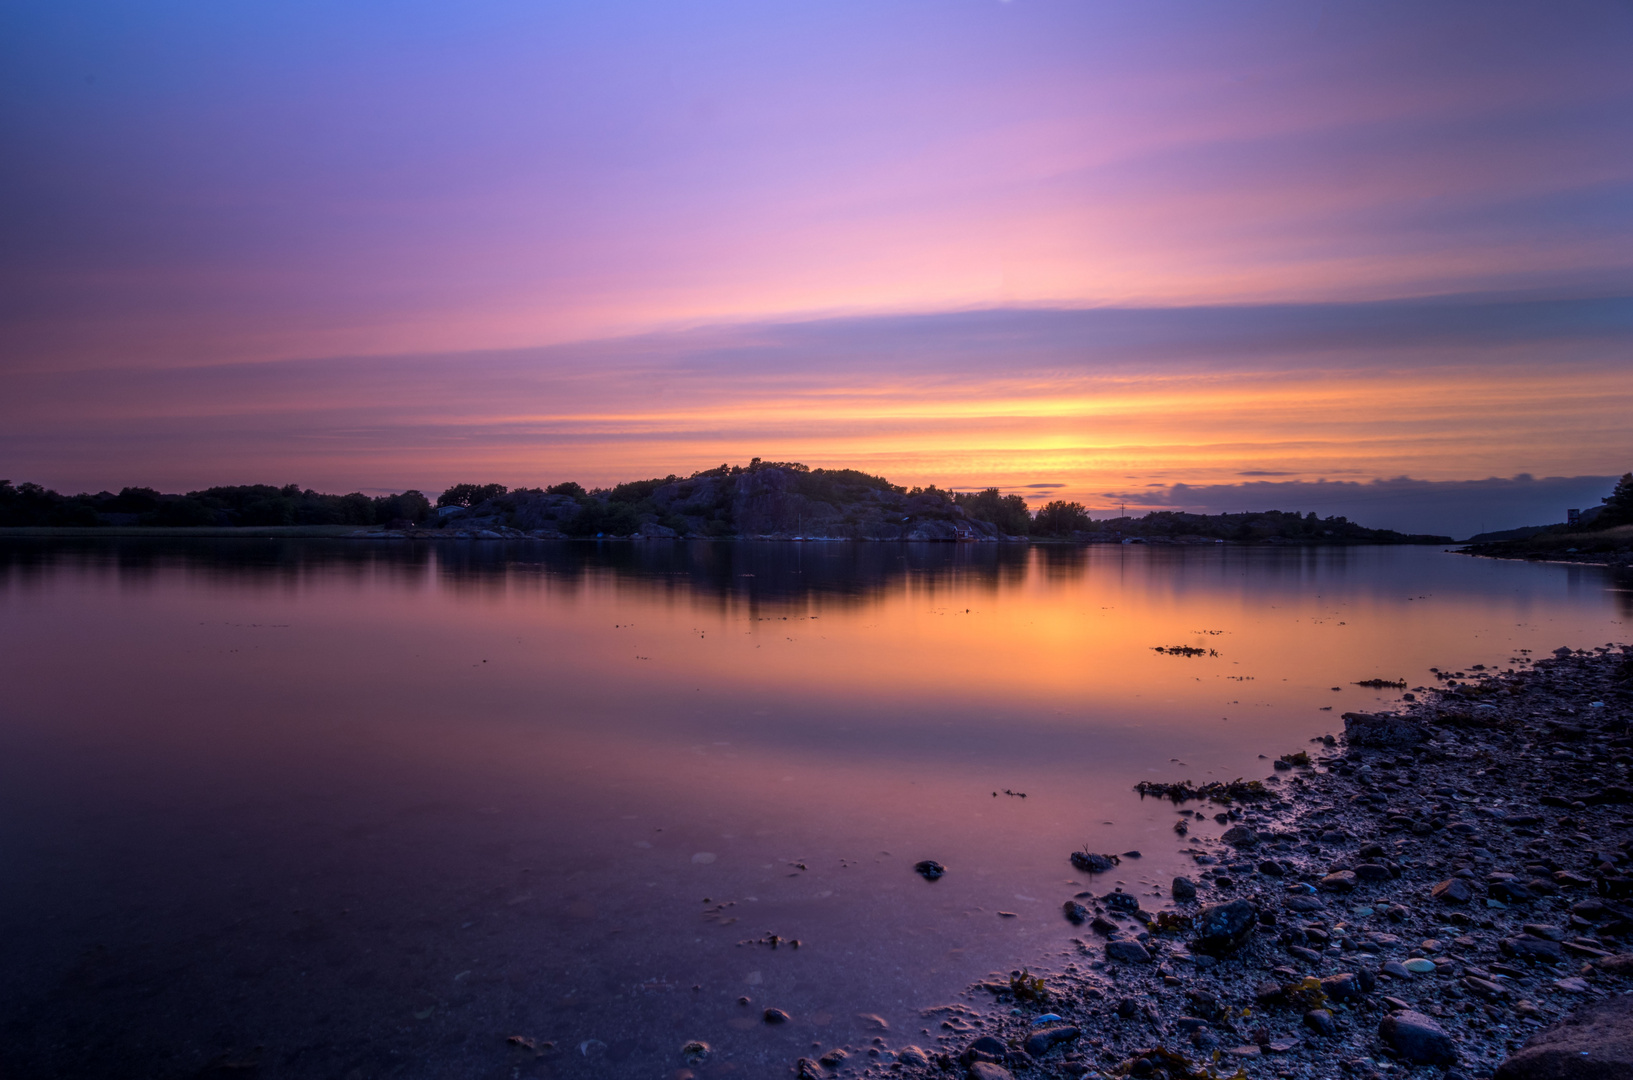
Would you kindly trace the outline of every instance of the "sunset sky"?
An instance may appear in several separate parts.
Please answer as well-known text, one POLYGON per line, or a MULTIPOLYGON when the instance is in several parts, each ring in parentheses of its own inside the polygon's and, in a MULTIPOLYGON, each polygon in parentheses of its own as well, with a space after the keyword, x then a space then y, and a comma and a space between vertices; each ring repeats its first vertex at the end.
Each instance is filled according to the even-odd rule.
POLYGON ((0 7, 0 474, 68 491, 262 482, 373 492, 467 481, 600 483, 761 458, 863 468, 901 482, 986 486, 1082 500, 1097 514, 1146 507, 1319 510, 1382 525, 1458 533, 1560 519, 1565 506, 1592 505, 1633 462, 1633 14, 1629 4, 825 0, 821 3, 62 3, 0 7))

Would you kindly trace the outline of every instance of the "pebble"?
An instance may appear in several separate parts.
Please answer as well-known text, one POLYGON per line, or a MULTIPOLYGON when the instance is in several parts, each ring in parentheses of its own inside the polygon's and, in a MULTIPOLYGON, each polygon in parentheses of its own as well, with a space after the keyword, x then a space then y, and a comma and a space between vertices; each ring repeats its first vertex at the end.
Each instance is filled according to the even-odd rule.
POLYGON ((1431 974, 1437 971, 1437 965, 1431 960, 1419 957, 1409 959, 1401 965, 1406 971, 1412 974, 1431 974))

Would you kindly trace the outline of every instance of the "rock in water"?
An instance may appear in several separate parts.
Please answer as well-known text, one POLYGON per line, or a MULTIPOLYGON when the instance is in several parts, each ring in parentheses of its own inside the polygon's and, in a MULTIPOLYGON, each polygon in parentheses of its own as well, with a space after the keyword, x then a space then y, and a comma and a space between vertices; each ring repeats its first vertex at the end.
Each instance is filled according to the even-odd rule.
POLYGON ((1251 936, 1257 922, 1258 910, 1250 900, 1238 899, 1228 903, 1206 906, 1201 910, 1196 919, 1198 934, 1193 947, 1203 952, 1218 955, 1233 952, 1241 947, 1251 936))
POLYGON ((927 880, 935 881, 945 874, 946 868, 936 860, 924 860, 915 864, 913 869, 927 880))
POLYGON ((1429 728, 1418 720, 1400 715, 1347 712, 1342 714, 1345 726, 1345 738, 1353 746, 1386 747, 1411 747, 1426 741, 1430 734, 1429 728))
POLYGON ((1116 856, 1079 851, 1074 853, 1069 857, 1073 866, 1082 871, 1090 873, 1103 873, 1111 870, 1119 860, 1116 856))
POLYGON ((1633 994, 1625 994, 1582 1006, 1560 1023, 1531 1037, 1522 1048, 1498 1067, 1494 1080, 1616 1080, 1633 1076, 1633 994))
POLYGON ((1090 913, 1084 905, 1073 899, 1067 899, 1063 905, 1063 912, 1067 920, 1074 924, 1081 925, 1090 918, 1090 913))
POLYGON ((1415 1064, 1436 1065, 1450 1065, 1456 1061, 1456 1048, 1451 1036, 1430 1017, 1412 1010, 1403 1010, 1390 1015, 1380 1023, 1379 1034, 1382 1040, 1400 1055, 1415 1064))
POLYGON ((1196 885, 1188 878, 1182 876, 1174 878, 1171 887, 1171 895, 1173 899, 1181 901, 1193 900, 1197 894, 1196 885))

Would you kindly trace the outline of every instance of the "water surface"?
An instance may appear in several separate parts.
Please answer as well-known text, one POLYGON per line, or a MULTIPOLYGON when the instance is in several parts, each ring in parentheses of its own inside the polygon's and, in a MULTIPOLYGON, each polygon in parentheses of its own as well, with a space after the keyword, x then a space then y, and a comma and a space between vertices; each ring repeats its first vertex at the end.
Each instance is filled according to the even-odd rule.
POLYGON ((1267 760, 1341 727, 1340 712, 1399 700, 1352 683, 1378 677, 1428 683, 1430 667, 1506 666, 1521 653, 1628 640, 1629 583, 1597 568, 1488 562, 1421 548, 1283 549, 751 543, 378 545, 358 542, 208 540, 0 545, 0 863, 0 1072, 9 1077, 223 1075, 254 1062, 261 1077, 672 1076, 687 1038, 718 1048, 700 1076, 772 1076, 818 1044, 866 1046, 883 1018, 889 1046, 931 1040, 919 1011, 987 973, 1051 957, 1077 932, 1059 916, 1060 901, 1085 887, 1154 893, 1190 865, 1171 829, 1173 809, 1129 793, 1136 780, 1270 776, 1267 760), (1066 860, 1080 846, 1144 854, 1092 883, 1066 860), (511 1034, 557 1045, 543 1058, 506 1044, 511 1034), (925 857, 950 867, 934 885, 909 870, 925 857), (792 1014, 781 1028, 757 1021, 765 1005, 792 1014), (1154 652, 1156 645, 1203 648, 1200 658, 1154 652), (772 932, 801 947, 760 944, 772 932))

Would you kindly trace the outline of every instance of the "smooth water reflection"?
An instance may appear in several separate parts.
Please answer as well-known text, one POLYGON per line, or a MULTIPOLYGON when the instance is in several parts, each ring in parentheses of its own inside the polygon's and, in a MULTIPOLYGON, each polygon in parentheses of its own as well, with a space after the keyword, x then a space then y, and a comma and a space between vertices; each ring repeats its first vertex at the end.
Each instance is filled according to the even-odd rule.
POLYGON ((1136 779, 1267 775, 1266 760, 1339 726, 1338 713, 1395 699, 1351 683, 1378 676, 1427 682, 1429 666, 1505 665, 1514 652, 1627 640, 1628 584, 1594 568, 1485 562, 1425 549, 1090 548, 859 544, 481 544, 418 546, 302 541, 180 541, 0 546, 0 640, 9 674, 0 708, 0 902, 9 959, 0 969, 0 1066, 6 1076, 187 1075, 220 1063, 259 1062, 259 1076, 669 1076, 683 1040, 702 1037, 720 1049, 701 1076, 764 1075, 812 1048, 871 1039, 858 1013, 886 1017, 893 1045, 929 1041, 918 1011, 986 972, 1049 958, 1074 935, 1058 904, 1090 883, 1066 862, 1073 847, 1145 851, 1110 880, 1153 892, 1184 867, 1167 808, 1129 793, 1136 779), (504 1042, 513 1033, 558 1043, 561 1053, 538 1059, 504 1042), (951 867, 933 886, 908 870, 924 857, 951 867), (1200 659, 1154 653, 1155 644, 1215 649, 1200 659), (803 941, 798 951, 752 943, 769 932, 803 941), (757 1022, 766 1004, 794 1015, 779 1029, 757 1022))

